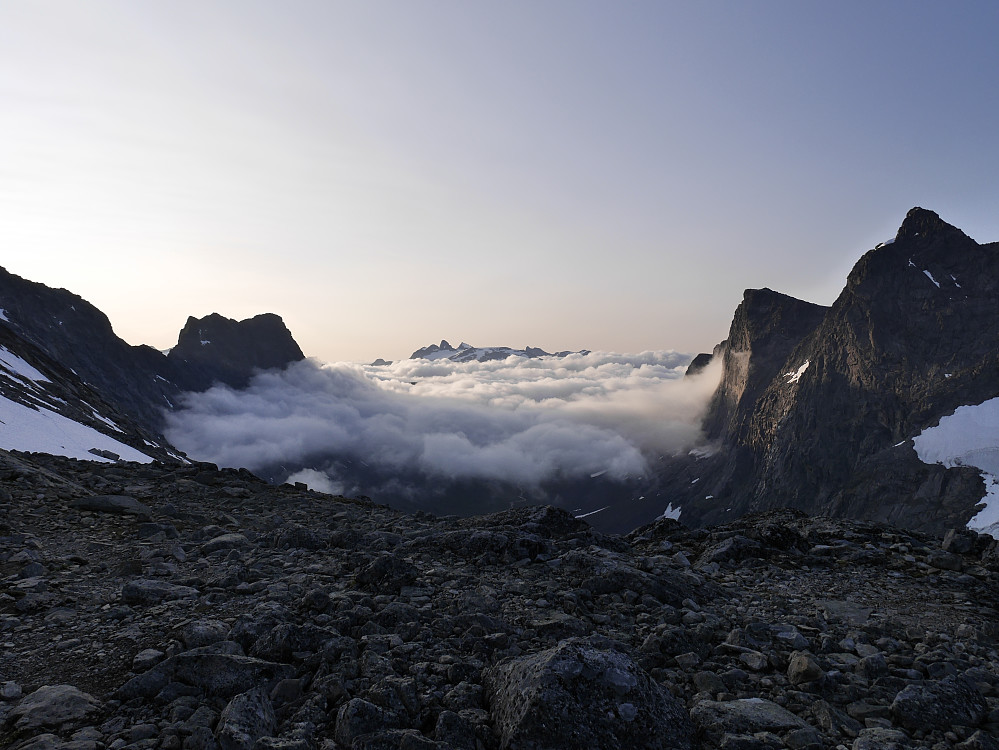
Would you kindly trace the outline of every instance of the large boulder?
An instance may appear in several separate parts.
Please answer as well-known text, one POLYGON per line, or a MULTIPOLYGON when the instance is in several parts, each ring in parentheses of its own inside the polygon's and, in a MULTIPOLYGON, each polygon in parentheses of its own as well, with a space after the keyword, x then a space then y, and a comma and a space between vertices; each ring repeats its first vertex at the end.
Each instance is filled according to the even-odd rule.
POLYGON ((96 717, 101 712, 101 704, 95 697, 70 685, 43 685, 22 699, 11 711, 9 719, 13 720, 14 728, 22 733, 44 728, 49 729, 58 729, 78 724, 96 717))
POLYGON ((955 725, 974 727, 982 723, 988 712, 988 703, 970 678, 949 676, 937 682, 920 685, 909 685, 897 694, 891 706, 892 714, 899 725, 911 730, 947 729, 955 725))
POLYGON ((625 747, 635 750, 681 750, 692 747, 693 729, 685 709, 626 654, 616 650, 607 639, 569 639, 550 649, 501 664, 485 671, 483 677, 487 697, 503 750, 541 750, 545 748, 585 747, 625 747))
POLYGON ((274 735, 277 723, 273 707, 265 691, 258 687, 233 697, 221 714, 216 733, 216 739, 221 750, 251 750, 255 742, 262 737, 274 735))

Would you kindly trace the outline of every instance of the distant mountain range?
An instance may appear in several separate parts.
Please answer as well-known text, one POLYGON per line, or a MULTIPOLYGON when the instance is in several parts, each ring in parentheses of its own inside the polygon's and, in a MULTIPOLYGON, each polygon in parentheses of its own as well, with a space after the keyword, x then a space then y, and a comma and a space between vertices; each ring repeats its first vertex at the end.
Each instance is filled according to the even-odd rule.
POLYGON ((527 346, 523 349, 516 349, 504 346, 488 347, 476 347, 463 342, 455 348, 447 340, 443 340, 438 344, 432 344, 417 350, 411 355, 409 359, 447 360, 457 362, 503 360, 511 356, 528 358, 551 357, 563 357, 573 354, 589 354, 590 350, 583 350, 576 352, 567 350, 551 353, 539 348, 527 346))

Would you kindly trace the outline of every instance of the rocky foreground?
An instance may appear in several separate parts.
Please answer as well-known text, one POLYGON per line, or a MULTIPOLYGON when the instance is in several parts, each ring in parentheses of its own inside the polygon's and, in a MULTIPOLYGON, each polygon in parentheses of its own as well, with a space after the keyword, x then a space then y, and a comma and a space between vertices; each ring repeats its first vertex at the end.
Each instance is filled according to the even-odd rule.
POLYGON ((950 533, 943 541, 871 523, 835 521, 780 510, 705 531, 662 520, 625 538, 604 536, 559 510, 534 506, 466 520, 407 515, 374 504, 264 483, 247 473, 203 465, 102 465, 49 456, 0 453, 0 748, 88 750, 138 748, 221 750, 585 748, 962 748, 999 748, 999 556, 994 539, 967 532, 950 533))

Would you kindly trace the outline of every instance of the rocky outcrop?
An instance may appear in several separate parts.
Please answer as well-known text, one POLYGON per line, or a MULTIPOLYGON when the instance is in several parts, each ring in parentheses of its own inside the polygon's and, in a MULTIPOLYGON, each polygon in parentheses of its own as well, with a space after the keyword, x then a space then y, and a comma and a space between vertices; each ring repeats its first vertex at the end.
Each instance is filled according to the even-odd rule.
POLYGON ((911 439, 962 404, 977 404, 999 393, 999 329, 995 324, 995 301, 999 286, 999 246, 977 243, 933 213, 917 207, 910 211, 893 241, 878 246, 859 259, 838 299, 828 310, 765 290, 749 291, 736 313, 728 341, 723 346, 724 376, 703 424, 713 449, 668 470, 666 495, 683 510, 686 523, 715 524, 750 512, 791 506, 811 513, 885 521, 911 528, 938 532, 968 522, 985 490, 976 469, 922 464, 916 456, 911 439))
POLYGON ((262 314, 239 322, 214 313, 202 319, 190 317, 181 332, 176 346, 170 350, 166 359, 184 371, 191 390, 203 390, 218 382, 237 388, 245 387, 254 373, 259 370, 284 367, 291 363, 303 360, 305 356, 280 317, 274 314, 262 314))
POLYGON ((14 750, 131 748, 464 749, 595 747, 810 750, 865 748, 985 748, 999 730, 999 555, 996 540, 965 531, 940 539, 879 524, 817 518, 788 510, 758 514, 721 527, 694 530, 664 519, 624 537, 606 536, 553 507, 529 507, 465 520, 403 513, 373 503, 263 483, 248 473, 205 465, 94 464, 57 457, 0 453, 0 746, 14 750), (95 496, 129 497, 149 510, 148 518, 78 501, 95 496))

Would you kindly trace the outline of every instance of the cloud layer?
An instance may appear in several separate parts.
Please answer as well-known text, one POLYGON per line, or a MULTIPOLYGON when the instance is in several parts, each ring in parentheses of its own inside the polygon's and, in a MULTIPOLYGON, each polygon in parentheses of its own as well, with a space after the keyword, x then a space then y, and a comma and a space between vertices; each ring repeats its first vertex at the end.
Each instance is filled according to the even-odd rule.
POLYGON ((168 416, 167 438, 196 459, 273 474, 331 491, 344 489, 330 467, 338 460, 353 461, 376 472, 416 472, 431 478, 501 480, 532 487, 546 480, 580 478, 600 473, 616 481, 643 475, 648 469, 647 458, 684 450, 699 440, 699 418, 717 382, 717 369, 695 378, 681 378, 691 356, 669 351, 624 355, 598 352, 561 358, 528 359, 513 357, 501 361, 460 363, 407 360, 381 367, 339 363, 300 362, 283 371, 260 373, 243 392, 222 386, 184 396, 183 409, 168 416))

